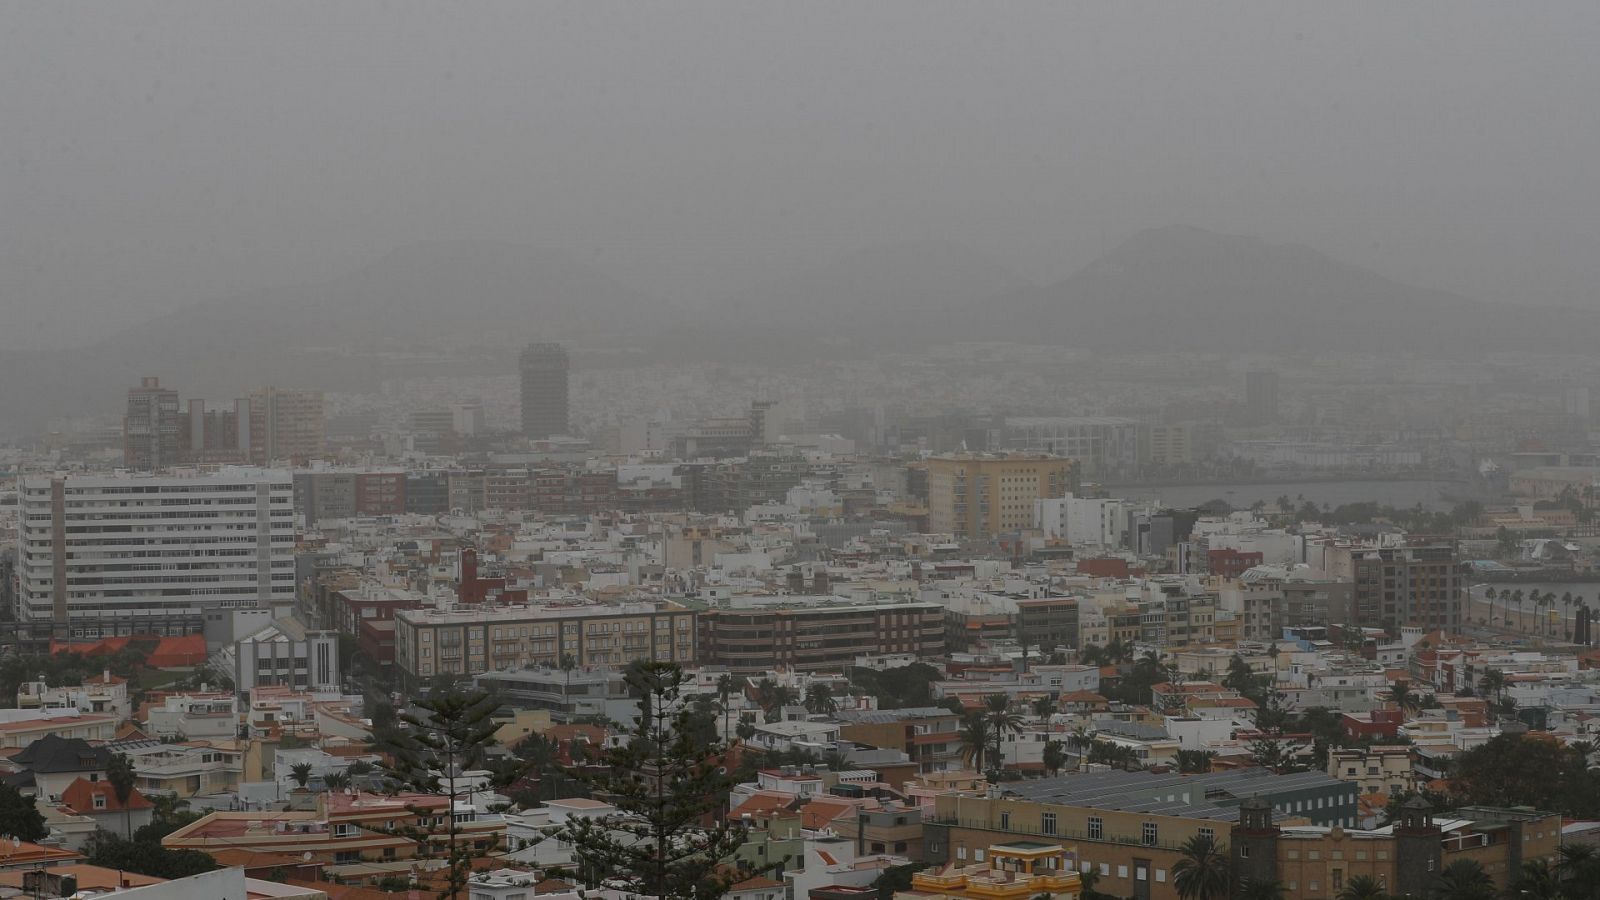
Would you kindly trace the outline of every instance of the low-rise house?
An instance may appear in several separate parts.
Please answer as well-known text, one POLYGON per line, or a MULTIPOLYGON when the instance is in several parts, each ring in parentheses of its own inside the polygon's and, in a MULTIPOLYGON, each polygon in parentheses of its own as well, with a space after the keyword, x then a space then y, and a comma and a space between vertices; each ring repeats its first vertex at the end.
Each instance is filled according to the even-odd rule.
POLYGON ((148 709, 146 713, 146 732, 156 737, 183 740, 228 740, 238 736, 239 722, 237 700, 230 694, 210 694, 198 695, 180 694, 165 697, 161 703, 148 709))
POLYGON ((107 713, 117 716, 120 722, 132 715, 127 679, 104 670, 101 675, 85 678, 81 684, 51 687, 42 681, 25 682, 18 688, 17 707, 23 709, 41 708, 72 709, 87 713, 107 713))
POLYGON ((98 827, 130 839, 138 829, 150 823, 155 805, 133 786, 125 803, 121 800, 108 780, 91 782, 80 778, 70 784, 61 797, 61 805, 74 814, 91 818, 98 827))
POLYGON ((945 707, 918 707, 902 709, 840 712, 833 717, 840 722, 839 735, 846 740, 882 748, 899 750, 907 754, 922 773, 946 770, 958 770, 963 767, 960 731, 961 718, 945 707))
POLYGON ((730 886, 723 895, 726 900, 787 900, 787 888, 784 882, 762 875, 758 875, 730 886))
POLYGON ((22 748, 41 738, 52 735, 63 738, 78 738, 90 741, 104 741, 114 739, 119 722, 117 715, 106 713, 82 713, 76 710, 62 710, 42 708, 34 710, 0 710, 0 748, 22 748))
POLYGON ((112 754, 104 746, 95 746, 80 738, 68 738, 51 734, 37 739, 11 758, 11 764, 32 775, 33 783, 33 794, 47 803, 58 803, 69 786, 81 779, 92 783, 103 780, 112 754))
POLYGON ((360 762, 375 764, 381 760, 376 754, 364 754, 357 756, 344 756, 334 755, 317 748, 303 748, 281 749, 274 750, 272 768, 280 796, 285 795, 300 786, 294 775, 295 768, 300 765, 309 766, 309 782, 320 785, 325 776, 337 773, 345 773, 353 763, 360 762))
POLYGON ((770 752, 785 752, 796 748, 813 749, 837 742, 840 738, 840 724, 833 722, 793 720, 756 724, 754 734, 748 741, 751 745, 770 752))
POLYGON ((241 778, 245 748, 237 741, 170 743, 142 741, 118 745, 119 750, 128 754, 133 764, 139 789, 146 794, 167 793, 186 798, 237 792, 241 778))
POLYGON ((1410 746, 1405 745, 1376 745, 1368 747, 1336 748, 1328 754, 1328 774, 1338 779, 1359 785, 1363 793, 1395 796, 1412 789, 1415 782, 1410 746))
POLYGON ((168 848, 202 850, 229 848, 271 853, 287 853, 330 864, 409 859, 417 854, 418 840, 391 832, 401 827, 427 831, 434 852, 442 852, 448 842, 449 816, 454 815, 459 840, 485 851, 504 844, 507 824, 500 816, 480 815, 477 810, 464 806, 451 812, 449 799, 435 795, 403 793, 392 797, 366 793, 329 793, 318 795, 315 809, 280 812, 214 812, 168 835, 161 843, 168 848))

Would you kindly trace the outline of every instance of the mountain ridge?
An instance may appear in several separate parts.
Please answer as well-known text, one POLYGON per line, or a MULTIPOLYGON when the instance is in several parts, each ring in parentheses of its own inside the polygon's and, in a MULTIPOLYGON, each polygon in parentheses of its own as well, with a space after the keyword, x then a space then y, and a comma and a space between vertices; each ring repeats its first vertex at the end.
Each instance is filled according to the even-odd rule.
POLYGON ((909 351, 953 340, 994 340, 1103 349, 1184 352, 1482 354, 1498 350, 1588 352, 1600 334, 1600 312, 1491 303, 1399 282, 1306 247, 1187 226, 1170 226, 1138 232, 1060 281, 1035 285, 963 245, 929 240, 870 246, 792 276, 732 293, 702 313, 678 310, 574 259, 508 242, 440 241, 402 247, 330 280, 258 290, 200 304, 135 325, 95 344, 69 351, 0 351, 0 379, 31 388, 0 392, 0 431, 26 433, 60 410, 114 413, 123 389, 150 373, 190 391, 223 397, 263 383, 362 390, 407 374, 488 374, 511 372, 516 347, 533 339, 556 339, 597 347, 629 347, 649 358, 786 363, 909 351))

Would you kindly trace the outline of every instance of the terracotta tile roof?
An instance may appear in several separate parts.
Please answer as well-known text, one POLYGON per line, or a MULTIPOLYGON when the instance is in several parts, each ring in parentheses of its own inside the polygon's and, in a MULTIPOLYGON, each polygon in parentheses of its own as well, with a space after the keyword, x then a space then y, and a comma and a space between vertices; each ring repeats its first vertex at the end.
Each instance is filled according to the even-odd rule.
POLYGON ((311 881, 289 877, 284 883, 289 885, 319 890, 323 892, 332 900, 394 900, 407 897, 409 892, 386 892, 374 888, 352 885, 343 885, 331 882, 311 881))
POLYGON ((217 863, 225 867, 241 867, 250 869, 275 866, 290 868, 304 865, 305 861, 298 855, 279 854, 239 848, 224 848, 207 851, 217 863))
MULTIPOLYGON (((49 872, 55 875, 71 875, 77 877, 80 890, 95 889, 109 889, 119 887, 139 887, 163 883, 166 879, 87 864, 70 864, 50 867, 49 872)), ((0 870, 0 885, 21 889, 24 874, 33 870, 20 869, 0 870)))
POLYGON ((1083 690, 1068 693, 1063 695, 1059 698, 1059 702, 1064 703, 1109 703, 1108 698, 1091 691, 1083 690))
POLYGON ((74 780, 62 794, 62 804, 78 814, 90 814, 99 812, 149 809, 155 805, 134 787, 130 792, 126 806, 117 798, 117 793, 109 781, 90 782, 81 777, 74 780), (103 798, 100 803, 96 804, 96 798, 103 798))
POLYGON ((145 664, 154 668, 177 668, 195 666, 204 663, 208 656, 204 636, 199 634, 176 637, 162 637, 157 647, 146 657, 145 664))
POLYGON ((59 862, 80 861, 85 858, 81 853, 54 847, 49 847, 29 842, 21 842, 14 848, 7 842, 0 849, 0 867, 9 867, 59 862))
POLYGON ((737 818, 745 814, 753 816, 767 816, 777 812, 790 810, 790 804, 794 801, 794 796, 775 792, 757 792, 749 797, 745 802, 738 807, 730 811, 729 816, 733 818, 737 818))
POLYGON ((809 829, 819 829, 827 826, 840 817, 854 808, 854 804, 814 800, 801 808, 802 827, 809 829))

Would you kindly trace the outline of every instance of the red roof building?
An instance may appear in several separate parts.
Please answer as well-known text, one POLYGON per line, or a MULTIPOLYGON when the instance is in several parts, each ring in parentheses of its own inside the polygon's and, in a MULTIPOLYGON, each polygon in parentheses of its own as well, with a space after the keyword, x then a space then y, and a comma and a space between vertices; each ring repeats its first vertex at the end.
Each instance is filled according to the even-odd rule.
POLYGON ((74 780, 62 794, 61 804, 75 813, 83 815, 93 815, 97 813, 148 810, 153 808, 154 804, 134 787, 130 791, 127 803, 123 805, 109 781, 91 782, 82 778, 74 780))

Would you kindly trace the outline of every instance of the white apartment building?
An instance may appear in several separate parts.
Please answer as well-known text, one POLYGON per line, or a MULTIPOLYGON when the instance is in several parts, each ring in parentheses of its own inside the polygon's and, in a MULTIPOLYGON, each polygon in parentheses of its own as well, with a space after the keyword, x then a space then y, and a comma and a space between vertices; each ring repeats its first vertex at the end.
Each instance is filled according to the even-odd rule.
POLYGON ((226 466, 214 472, 186 471, 160 475, 127 473, 24 477, 20 492, 18 620, 35 635, 88 638, 145 633, 180 635, 201 631, 207 607, 263 607, 294 602, 294 534, 292 480, 288 472, 226 466))
POLYGON ((1116 499, 1079 498, 1069 494, 1061 498, 1040 499, 1035 501, 1035 527, 1042 531, 1047 538, 1065 541, 1074 546, 1098 547, 1116 549, 1126 546, 1130 506, 1125 500, 1116 499))
POLYGON ((1137 470, 1139 457, 1139 425, 1136 420, 1116 417, 1006 417, 998 446, 1010 449, 1041 451, 1077 460, 1088 474, 1099 476, 1115 473, 1129 473, 1137 470))
POLYGON ((293 618, 282 618, 263 626, 213 655, 212 663, 220 671, 231 672, 238 692, 249 692, 263 686, 286 686, 298 691, 326 692, 339 690, 341 683, 338 655, 338 633, 330 630, 310 630, 293 618))

